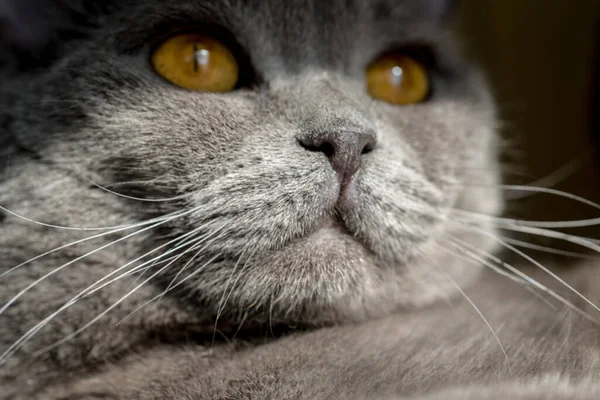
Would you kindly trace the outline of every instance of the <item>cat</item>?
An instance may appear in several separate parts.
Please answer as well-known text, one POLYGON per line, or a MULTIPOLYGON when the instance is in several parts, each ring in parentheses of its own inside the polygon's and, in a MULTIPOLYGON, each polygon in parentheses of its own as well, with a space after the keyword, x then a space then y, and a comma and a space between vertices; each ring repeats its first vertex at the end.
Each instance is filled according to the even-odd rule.
POLYGON ((597 399, 600 394, 600 354, 595 263, 589 261, 560 278, 538 268, 523 272, 493 255, 503 248, 519 251, 502 239, 500 228, 560 237, 595 249, 593 242, 556 233, 534 223, 515 226, 500 218, 504 206, 495 102, 482 72, 463 52, 451 31, 458 5, 448 0, 213 0, 1 1, 3 78, 0 84, 0 344, 0 399, 597 399))

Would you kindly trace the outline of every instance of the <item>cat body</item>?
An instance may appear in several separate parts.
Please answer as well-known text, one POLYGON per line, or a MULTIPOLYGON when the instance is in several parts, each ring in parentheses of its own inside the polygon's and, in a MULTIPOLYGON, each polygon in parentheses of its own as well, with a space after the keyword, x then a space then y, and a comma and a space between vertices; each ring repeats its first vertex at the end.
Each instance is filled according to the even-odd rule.
POLYGON ((292 335, 274 342, 241 350, 237 349, 216 349, 200 349, 196 346, 172 347, 154 350, 143 355, 137 354, 68 390, 68 394, 107 393, 117 398, 264 399, 465 399, 594 399, 598 397, 599 350, 596 326, 565 307, 552 308, 513 282, 499 280, 497 275, 490 273, 482 277, 477 288, 465 292, 486 318, 485 323, 469 302, 460 300, 361 324, 327 328, 304 334, 292 335))
MULTIPOLYGON (((479 71, 462 57, 448 29, 454 6, 447 0, 318 1, 180 0, 172 2, 131 0, 116 2, 56 2, 51 9, 52 20, 31 37, 10 41, 0 91, 0 207, 0 284, 1 399, 173 398, 206 399, 360 398, 426 396, 454 398, 596 398, 599 357, 594 312, 593 267, 583 267, 568 278, 581 297, 531 272, 539 287, 504 266, 486 272, 489 256, 502 245, 494 218, 503 210, 494 102, 479 71), (149 61, 163 42, 183 31, 215 37, 235 54, 240 73, 235 89, 224 94, 186 90, 160 77, 149 61), (372 98, 365 90, 365 69, 389 52, 407 54, 426 65, 431 88, 423 102, 402 106, 372 98), (551 292, 554 305, 539 300, 551 292)), ((19 25, 19 7, 10 2, 14 23, 19 25)))

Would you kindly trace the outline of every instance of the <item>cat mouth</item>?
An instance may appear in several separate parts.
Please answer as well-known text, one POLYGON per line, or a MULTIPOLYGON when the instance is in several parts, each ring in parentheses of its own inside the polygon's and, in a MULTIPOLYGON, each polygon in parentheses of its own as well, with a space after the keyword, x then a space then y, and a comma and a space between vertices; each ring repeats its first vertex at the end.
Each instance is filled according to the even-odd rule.
POLYGON ((340 218, 331 218, 331 217, 324 220, 319 226, 316 230, 316 232, 324 232, 329 231, 350 234, 350 232, 346 226, 341 220, 340 218))
POLYGON ((339 187, 337 194, 337 200, 332 214, 324 219, 317 226, 315 233, 320 233, 324 232, 335 233, 354 237, 355 233, 350 228, 344 220, 343 216, 345 211, 352 208, 354 200, 354 180, 352 177, 350 180, 339 187))
MULTIPOLYGON (((339 213, 334 214, 336 215, 325 218, 315 229, 310 236, 314 236, 327 238, 338 237, 348 237, 356 239, 356 234, 343 220, 339 213)), ((364 242, 359 244, 364 245, 364 242)))

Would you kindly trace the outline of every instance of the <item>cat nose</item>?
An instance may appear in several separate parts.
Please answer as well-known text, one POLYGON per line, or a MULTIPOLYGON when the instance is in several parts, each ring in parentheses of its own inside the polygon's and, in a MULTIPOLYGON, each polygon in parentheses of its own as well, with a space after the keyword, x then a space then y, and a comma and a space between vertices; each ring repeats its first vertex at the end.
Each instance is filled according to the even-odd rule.
POLYGON ((300 145, 310 151, 323 153, 327 156, 333 169, 337 172, 339 178, 343 183, 347 183, 358 170, 360 168, 362 156, 372 151, 376 144, 376 138, 374 132, 366 131, 355 131, 338 130, 334 131, 325 131, 312 133, 299 138, 300 145))

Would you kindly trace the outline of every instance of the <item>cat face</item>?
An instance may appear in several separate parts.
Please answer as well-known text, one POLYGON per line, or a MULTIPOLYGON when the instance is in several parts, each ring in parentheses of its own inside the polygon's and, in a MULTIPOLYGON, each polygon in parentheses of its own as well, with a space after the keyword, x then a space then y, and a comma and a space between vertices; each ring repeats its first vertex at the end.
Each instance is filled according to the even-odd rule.
POLYGON ((451 239, 465 240, 485 252, 494 246, 488 235, 462 225, 456 209, 488 214, 499 213, 501 196, 488 188, 498 180, 493 102, 477 71, 460 57, 448 32, 449 1, 437 0, 294 0, 120 1, 92 19, 96 24, 77 39, 60 44, 55 63, 5 87, 4 121, 12 141, 61 171, 76 171, 78 181, 59 189, 56 182, 29 176, 35 187, 24 215, 37 215, 46 221, 68 221, 72 225, 104 226, 106 222, 133 223, 161 217, 159 226, 120 244, 123 258, 107 267, 107 273, 156 248, 165 267, 149 284, 178 286, 168 294, 217 313, 222 307, 224 320, 250 314, 288 321, 325 322, 373 317, 405 305, 423 304, 444 296, 475 276, 477 268, 452 254, 451 239), (206 92, 185 89, 160 76, 150 60, 166 39, 185 33, 207 36, 225 45, 236 60, 239 78, 234 91, 206 92), (411 57, 428 73, 428 97, 414 104, 394 104, 372 96, 367 87, 369 67, 388 54, 411 57))

